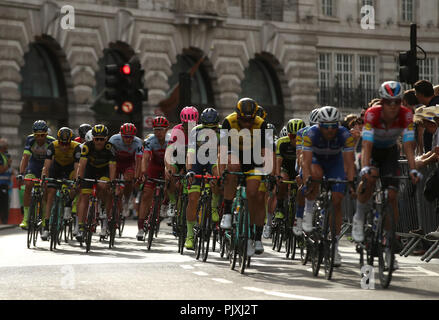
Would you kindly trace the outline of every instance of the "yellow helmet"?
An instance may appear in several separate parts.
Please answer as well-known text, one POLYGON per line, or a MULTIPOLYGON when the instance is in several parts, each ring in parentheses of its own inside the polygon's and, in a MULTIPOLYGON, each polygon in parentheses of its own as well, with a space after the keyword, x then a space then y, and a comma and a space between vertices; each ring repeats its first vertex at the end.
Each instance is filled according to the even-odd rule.
POLYGON ((267 112, 265 110, 262 106, 258 105, 258 109, 257 110, 256 115, 264 119, 264 121, 267 115, 267 112))
POLYGON ((254 119, 258 110, 258 105, 253 99, 249 98, 243 98, 238 101, 238 102, 236 106, 236 111, 238 115, 238 117, 245 118, 249 118, 254 119))
POLYGON ((94 137, 97 136, 108 136, 109 132, 108 133, 108 129, 105 125, 101 124, 97 124, 99 125, 95 125, 92 129, 92 134, 94 137))

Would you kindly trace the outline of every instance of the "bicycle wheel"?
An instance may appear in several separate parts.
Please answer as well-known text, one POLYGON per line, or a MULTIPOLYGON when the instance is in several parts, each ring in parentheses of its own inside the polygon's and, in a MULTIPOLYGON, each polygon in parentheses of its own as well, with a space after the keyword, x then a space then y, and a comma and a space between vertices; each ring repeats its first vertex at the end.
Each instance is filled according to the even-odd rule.
POLYGON ((123 229, 124 231, 125 221, 126 220, 125 216, 121 216, 120 219, 120 223, 118 229, 119 237, 122 237, 123 229))
POLYGON ((277 242, 276 251, 279 252, 281 251, 282 245, 285 238, 285 221, 281 221, 279 228, 279 238, 277 242))
POLYGON ((272 226, 272 250, 275 251, 277 247, 279 240, 280 237, 279 224, 278 222, 274 222, 272 226))
POLYGON ((207 202, 205 205, 206 212, 205 213, 205 217, 204 226, 202 234, 203 249, 202 247, 203 253, 203 262, 206 262, 208 257, 209 251, 210 240, 212 232, 211 227, 211 214, 210 205, 210 201, 209 198, 207 202))
POLYGON ((248 261, 247 249, 248 245, 248 241, 250 237, 249 232, 250 232, 249 225, 249 216, 247 200, 243 200, 243 207, 241 207, 242 212, 240 215, 242 222, 241 221, 239 225, 243 227, 239 229, 240 231, 240 238, 239 253, 239 257, 240 273, 243 274, 247 265, 248 261))
POLYGON ((85 228, 84 239, 85 237, 86 250, 87 254, 90 251, 91 247, 93 221, 93 219, 95 215, 95 207, 96 205, 94 201, 93 201, 89 207, 89 209, 87 213, 87 219, 85 228))
POLYGON ((184 252, 184 246, 186 239, 187 232, 186 215, 187 197, 186 193, 181 196, 180 208, 178 222, 178 230, 179 232, 178 236, 179 242, 178 240, 179 249, 179 253, 182 255, 184 252))
POLYGON ((300 249, 300 256, 302 265, 306 265, 309 259, 309 252, 306 239, 302 236, 297 239, 297 244, 300 249))
POLYGON ((394 220, 393 211, 390 205, 386 205, 384 208, 382 218, 380 219, 379 228, 380 242, 379 240, 378 245, 379 274, 381 286, 383 288, 388 288, 390 284, 392 277, 393 270, 395 257, 395 247, 396 243, 395 238, 395 224, 394 220), (391 228, 388 230, 384 230, 386 225, 391 228))
POLYGON ((323 227, 323 246, 325 278, 330 281, 333 272, 337 238, 336 237, 335 212, 333 208, 331 203, 326 210, 324 226, 323 227))
POLYGON ((153 210, 150 215, 149 219, 148 228, 148 233, 147 250, 149 251, 151 248, 152 243, 156 226, 156 221, 158 214, 159 216, 160 205, 158 201, 154 201, 154 205, 153 210))
POLYGON ((50 222, 50 251, 52 251, 56 248, 56 244, 58 240, 57 228, 58 224, 58 213, 59 201, 57 196, 56 198, 51 211, 50 222))
POLYGON ((29 208, 28 224, 27 237, 27 247, 30 248, 30 243, 31 245, 35 232, 34 234, 34 230, 37 218, 36 217, 36 210, 35 201, 32 197, 31 202, 29 208))
POLYGON ((117 223, 117 201, 114 202, 111 215, 111 220, 108 221, 109 232, 110 234, 109 243, 109 247, 110 249, 114 247, 116 233, 117 223))

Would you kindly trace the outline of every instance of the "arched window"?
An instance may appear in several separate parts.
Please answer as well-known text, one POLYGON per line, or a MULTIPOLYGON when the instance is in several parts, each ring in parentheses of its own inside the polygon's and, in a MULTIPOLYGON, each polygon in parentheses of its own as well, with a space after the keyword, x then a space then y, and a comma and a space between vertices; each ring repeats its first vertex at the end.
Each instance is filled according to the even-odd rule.
POLYGON ((21 75, 23 80, 20 84, 20 89, 22 97, 32 97, 55 98, 60 98, 59 82, 53 61, 55 61, 49 55, 49 53, 44 46, 37 44, 32 44, 29 46, 29 50, 24 57, 25 63, 21 70, 21 75))
POLYGON ((241 93, 240 98, 244 97, 248 97, 253 99, 266 110, 268 115, 266 120, 269 122, 274 124, 279 129, 283 126, 284 114, 284 108, 280 85, 279 81, 272 67, 262 59, 256 58, 249 61, 249 65, 244 72, 244 78, 241 83, 242 90, 241 93))
MULTIPOLYGON (((199 112, 200 111, 207 107, 212 107, 214 104, 213 92, 211 87, 209 78, 202 64, 201 64, 195 72, 192 78, 191 85, 191 104, 198 108, 199 112)), ((179 74, 183 72, 189 72, 196 64, 200 60, 186 54, 182 54, 177 56, 177 62, 171 66, 172 74, 168 79, 169 88, 168 97, 177 84, 179 80, 179 74)))
POLYGON ((65 85, 64 74, 60 66, 60 52, 56 51, 59 47, 54 40, 42 36, 37 42, 30 44, 28 52, 24 56, 24 64, 20 71, 22 78, 19 88, 23 102, 23 108, 21 114, 20 132, 29 132, 35 120, 43 119, 47 122, 52 134, 56 135, 57 129, 68 124, 67 91, 65 85))

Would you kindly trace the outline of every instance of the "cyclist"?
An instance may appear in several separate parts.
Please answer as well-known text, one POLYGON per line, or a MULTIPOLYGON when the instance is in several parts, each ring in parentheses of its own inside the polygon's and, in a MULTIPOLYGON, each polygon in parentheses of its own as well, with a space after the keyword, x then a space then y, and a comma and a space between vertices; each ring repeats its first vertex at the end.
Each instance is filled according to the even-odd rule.
MULTIPOLYGON (((254 173, 257 165, 254 158, 252 147, 255 138, 259 138, 262 143, 261 150, 263 156, 272 154, 271 147, 266 148, 265 143, 267 124, 262 118, 256 115, 258 105, 253 99, 247 98, 242 98, 237 102, 236 111, 226 117, 222 124, 220 154, 220 159, 224 158, 228 159, 227 163, 220 163, 220 171, 221 175, 226 169, 232 172, 247 172, 254 173), (231 140, 235 140, 235 133, 239 138, 240 132, 245 129, 244 136, 250 132, 250 138, 252 143, 244 143, 244 139, 240 139, 239 147, 239 151, 230 150, 231 140), (260 129, 260 137, 257 137, 255 129, 260 129), (246 162, 250 157, 251 163, 244 163, 244 154, 246 162), (229 140, 224 144, 225 138, 229 140)), ((256 233, 253 239, 248 239, 248 255, 251 256, 255 253, 262 254, 264 250, 261 239, 265 217, 265 199, 258 198, 258 192, 261 180, 261 176, 249 176, 246 180, 246 190, 248 201, 250 216, 250 225, 256 225, 256 233)), ((236 193, 237 177, 232 175, 227 175, 224 184, 224 214, 220 225, 222 229, 231 229, 232 225, 232 203, 236 193)), ((271 168, 274 170, 274 163, 271 168)), ((268 159, 272 159, 271 155, 268 159)))
POLYGON ((300 236, 302 233, 302 227, 303 217, 305 205, 305 200, 302 170, 302 156, 303 140, 303 136, 310 128, 318 123, 318 118, 319 108, 314 108, 309 115, 309 125, 301 129, 297 132, 296 139, 296 170, 299 174, 296 178, 298 185, 298 189, 296 203, 297 201, 296 212, 296 219, 295 224, 293 228, 293 232, 296 236, 300 236))
MULTIPOLYGON (((24 174, 26 179, 31 179, 41 177, 41 173, 47 153, 47 147, 56 139, 48 135, 48 128, 47 123, 43 120, 38 120, 34 122, 32 129, 34 134, 29 135, 26 140, 22 159, 20 163, 19 174, 17 177, 19 181, 22 181, 24 174)), ((27 229, 28 225, 29 209, 31 198, 31 193, 33 186, 33 182, 29 181, 25 181, 25 189, 23 198, 24 214, 23 220, 20 226, 23 229, 27 229)))
POLYGON ((116 151, 116 176, 118 177, 123 176, 123 180, 125 181, 124 195, 123 208, 122 213, 125 217, 129 217, 129 200, 133 190, 133 179, 137 180, 140 176, 140 169, 143 152, 143 142, 140 138, 136 136, 137 130, 134 124, 130 123, 125 123, 120 128, 120 133, 114 135, 109 139, 109 143, 111 143, 116 151))
MULTIPOLYGON (((48 146, 47 155, 42 172, 42 178, 47 176, 56 179, 76 179, 76 173, 81 152, 80 145, 78 142, 72 141, 73 133, 71 129, 67 127, 61 127, 57 134, 57 139, 48 146)), ((45 211, 45 226, 41 237, 43 241, 47 241, 49 234, 49 220, 56 191, 57 184, 49 182, 47 185, 47 199, 45 211)), ((74 193, 72 189, 69 197, 74 198, 74 193)), ((65 213, 64 218, 70 218, 67 212, 68 208, 65 213)), ((71 207, 71 203, 67 203, 65 207, 71 207)))
POLYGON ((76 142, 82 143, 81 144, 85 142, 86 141, 85 137, 88 131, 90 131, 92 128, 93 127, 89 124, 81 124, 79 128, 78 129, 78 137, 77 137, 73 140, 76 142))
MULTIPOLYGON (((76 237, 78 241, 83 241, 84 225, 88 208, 89 197, 93 183, 80 180, 84 178, 108 181, 116 179, 116 157, 114 148, 112 144, 108 142, 108 128, 102 124, 94 125, 92 130, 93 140, 85 143, 82 147, 77 176, 80 183, 81 192, 79 197, 78 206, 79 232, 76 237)), ((107 217, 111 219, 111 208, 112 200, 109 183, 97 183, 97 196, 106 206, 107 217)), ((105 235, 107 227, 105 219, 100 235, 105 235)))
MULTIPOLYGON (((194 247, 194 232, 193 228, 196 223, 196 211, 200 195, 200 191, 201 179, 193 179, 193 175, 213 175, 218 176, 217 159, 217 154, 220 137, 219 113, 213 108, 207 108, 201 114, 200 118, 201 124, 192 129, 190 133, 186 165, 187 177, 191 183, 191 187, 188 193, 188 202, 186 214, 187 228, 187 233, 185 247, 191 251, 194 247), (208 148, 203 155, 207 159, 199 159, 197 153, 201 147, 208 148), (215 154, 210 154, 209 150, 215 149, 215 154)), ((219 218, 218 213, 219 191, 214 180, 209 182, 212 189, 211 216, 213 222, 218 222, 219 218)))
MULTIPOLYGON (((141 165, 142 176, 146 176, 151 178, 158 179, 163 178, 165 166, 164 161, 165 153, 168 142, 166 132, 169 126, 169 122, 165 116, 156 116, 153 121, 153 133, 144 141, 144 152, 141 165)), ((149 213, 152 201, 154 195, 155 183, 149 181, 145 181, 143 187, 143 191, 141 195, 141 199, 138 214, 138 229, 137 240, 142 241, 144 240, 144 223, 149 213)))
MULTIPOLYGON (((306 183, 306 192, 305 212, 303 220, 303 230, 306 232, 311 232, 313 228, 313 209, 314 203, 319 191, 318 183, 314 182, 308 184, 309 179, 320 180, 324 177, 328 178, 344 180, 346 176, 345 167, 347 168, 347 177, 350 182, 350 192, 354 194, 353 180, 355 175, 354 154, 354 140, 348 130, 340 125, 340 114, 337 108, 328 106, 320 108, 318 118, 319 124, 312 127, 307 131, 303 137, 303 148, 302 152, 303 156, 302 166, 303 170, 303 178, 306 183)), ((342 220, 342 214, 341 203, 344 196, 345 186, 342 184, 336 184, 332 186, 332 200, 335 213, 337 239, 334 266, 341 266, 341 257, 338 251, 338 236, 341 230, 342 220)))
MULTIPOLYGON (((365 122, 362 135, 361 168, 360 177, 366 180, 359 183, 358 190, 359 191, 363 188, 363 184, 366 183, 365 193, 358 192, 357 207, 353 220, 353 226, 352 235, 355 241, 360 242, 364 240, 364 234, 363 230, 365 215, 368 211, 371 205, 371 199, 376 180, 373 176, 377 176, 379 170, 379 176, 396 176, 400 175, 400 169, 398 161, 400 153, 397 141, 401 134, 403 146, 408 162, 410 169, 410 178, 414 184, 418 182, 421 176, 416 169, 413 144, 415 140, 413 118, 413 114, 408 108, 401 106, 403 91, 400 83, 395 81, 387 81, 382 84, 379 90, 379 95, 381 99, 380 104, 372 107, 367 110, 365 114, 365 122)), ((399 214, 398 209, 397 194, 399 187, 399 180, 390 178, 382 178, 382 184, 384 188, 388 188, 388 197, 390 205, 393 208, 395 225, 397 223, 399 214)), ((395 259, 394 268, 398 267, 395 259)))
POLYGON ((282 220, 284 219, 284 199, 288 190, 288 185, 280 182, 283 180, 295 179, 296 175, 296 135, 299 130, 305 127, 305 123, 300 119, 292 119, 288 121, 287 126, 288 135, 277 140, 276 147, 277 164, 276 167, 276 175, 279 179, 277 199, 277 207, 275 211, 275 219, 282 220))
POLYGON ((279 135, 279 139, 280 138, 284 137, 288 135, 287 127, 285 125, 281 130, 279 135))
POLYGON ((171 175, 176 174, 182 174, 185 169, 186 157, 188 141, 189 125, 191 125, 191 129, 196 126, 199 116, 198 110, 192 106, 187 106, 181 110, 180 115, 181 123, 172 129, 165 156, 165 177, 168 182, 169 188, 168 193, 169 201, 168 216, 172 218, 175 214, 174 209, 175 211, 176 196, 175 196, 177 180, 171 175), (172 163, 172 157, 177 157, 175 163, 172 163))
MULTIPOLYGON (((276 186, 274 183, 271 187, 273 188, 271 190, 267 190, 267 186, 270 187, 270 185, 266 183, 261 183, 259 190, 259 197, 264 197, 266 205, 266 218, 265 225, 263 231, 263 238, 267 239, 271 237, 271 229, 272 219, 276 205, 277 200, 275 190, 276 186)), ((276 164, 276 142, 278 139, 276 128, 273 124, 269 123, 267 125, 267 129, 272 130, 273 134, 273 163, 276 164)))

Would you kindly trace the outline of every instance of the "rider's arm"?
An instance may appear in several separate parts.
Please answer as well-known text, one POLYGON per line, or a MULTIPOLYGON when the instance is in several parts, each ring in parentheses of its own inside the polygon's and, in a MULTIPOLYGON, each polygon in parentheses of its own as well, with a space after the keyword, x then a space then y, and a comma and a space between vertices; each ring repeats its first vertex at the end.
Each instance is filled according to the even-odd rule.
POLYGON ((373 142, 369 141, 363 139, 362 143, 361 158, 361 168, 372 165, 371 164, 371 154, 373 146, 373 142))
POLYGON ((24 153, 21 160, 19 169, 19 173, 22 174, 24 173, 28 165, 31 155, 26 153, 24 153))
POLYGON ((302 152, 303 161, 302 164, 303 164, 302 168, 303 172, 303 181, 307 181, 309 176, 311 176, 311 172, 312 158, 313 154, 312 151, 308 151, 304 150, 302 152))
POLYGON ((343 152, 343 158, 346 170, 347 170, 347 177, 348 181, 353 181, 356 171, 355 164, 355 160, 354 153, 353 151, 351 152, 343 152))
POLYGON ((141 173, 144 175, 146 175, 148 170, 148 168, 150 161, 151 157, 151 153, 149 151, 145 151, 142 158, 141 165, 141 173))
POLYGON ((42 170, 41 177, 41 178, 44 177, 48 177, 49 169, 51 167, 52 163, 53 160, 51 159, 45 159, 44 166, 42 170))
POLYGON ((116 178, 116 162, 114 161, 110 161, 109 164, 109 175, 110 180, 115 180, 116 178))
POLYGON ((85 157, 81 157, 79 163, 77 171, 77 178, 84 178, 85 170, 85 169, 87 165, 88 159, 85 157))
POLYGON ((407 158, 410 170, 416 169, 415 155, 415 151, 413 147, 414 146, 413 142, 410 141, 408 142, 403 143, 403 148, 407 158))

